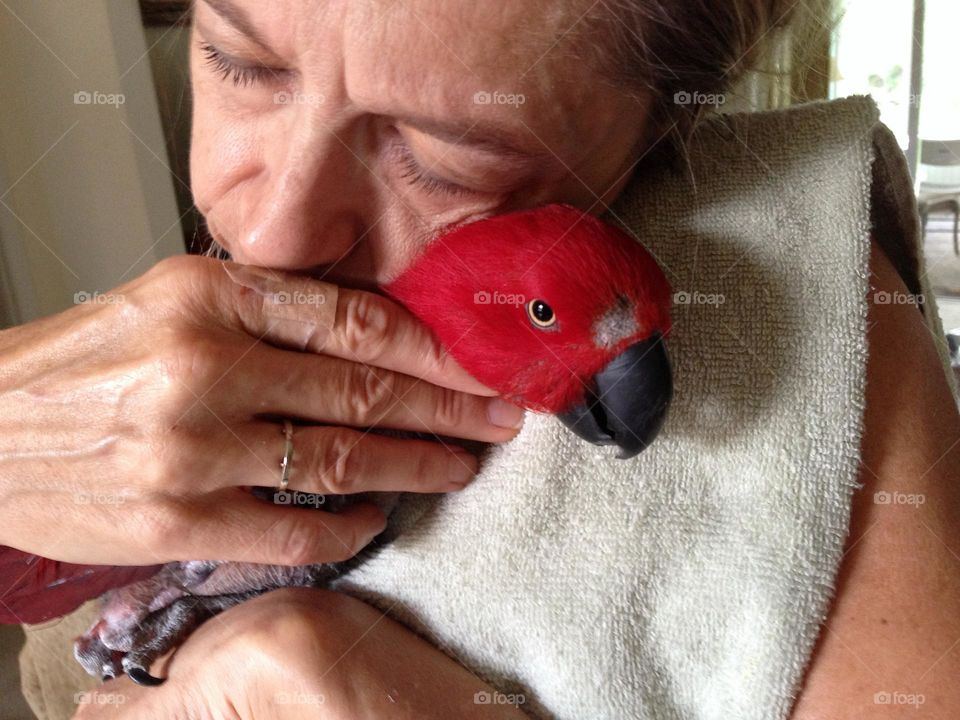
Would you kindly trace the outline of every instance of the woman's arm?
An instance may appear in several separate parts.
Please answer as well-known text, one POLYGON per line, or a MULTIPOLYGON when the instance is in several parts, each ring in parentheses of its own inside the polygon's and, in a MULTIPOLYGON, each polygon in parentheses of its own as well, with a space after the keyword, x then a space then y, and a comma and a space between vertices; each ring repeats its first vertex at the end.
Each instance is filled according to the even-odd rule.
MULTIPOLYGON (((526 698, 498 692, 432 645, 370 605, 345 594, 326 591, 291 589, 274 593, 273 606, 285 607, 285 619, 278 621, 279 633, 271 631, 254 634, 251 639, 273 658, 277 668, 291 668, 291 652, 296 659, 292 665, 314 693, 324 696, 324 718, 336 720, 447 720, 454 718, 465 720, 512 720, 527 717, 518 708, 526 698)), ((321 714, 314 712, 303 717, 317 718, 321 714)))
POLYGON ((869 355, 860 489, 854 495, 851 527, 835 600, 822 632, 791 720, 858 720, 862 718, 906 718, 953 719, 960 715, 960 540, 960 419, 931 337, 916 307, 910 304, 876 304, 874 292, 908 293, 888 258, 874 245, 871 260, 872 277, 868 321, 869 355))

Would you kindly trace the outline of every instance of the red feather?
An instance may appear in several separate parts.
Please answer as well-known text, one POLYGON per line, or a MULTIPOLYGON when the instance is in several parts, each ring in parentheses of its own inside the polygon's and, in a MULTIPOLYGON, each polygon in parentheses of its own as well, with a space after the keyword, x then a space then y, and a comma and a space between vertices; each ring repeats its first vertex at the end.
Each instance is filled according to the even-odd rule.
POLYGON ((70 613, 86 601, 98 597, 109 590, 150 577, 160 569, 159 565, 144 567, 126 567, 78 565, 55 561, 6 547, 0 547, 0 624, 40 623, 70 613))
POLYGON ((670 329, 671 288, 657 262, 641 244, 622 231, 569 205, 550 205, 530 210, 497 216, 455 228, 434 240, 406 271, 383 288, 431 329, 449 353, 472 375, 507 398, 533 411, 561 413, 583 398, 588 380, 626 347, 657 332, 666 337, 670 329), (636 329, 609 347, 599 347, 596 340, 598 320, 621 303, 629 307, 636 329), (539 328, 530 319, 526 303, 539 299, 550 305, 557 321, 551 328, 539 328))

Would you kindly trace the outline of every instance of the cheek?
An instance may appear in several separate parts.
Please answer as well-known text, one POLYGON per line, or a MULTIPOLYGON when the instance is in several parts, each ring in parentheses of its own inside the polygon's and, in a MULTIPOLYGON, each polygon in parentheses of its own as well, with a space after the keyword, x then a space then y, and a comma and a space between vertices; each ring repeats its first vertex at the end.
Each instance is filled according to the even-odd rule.
POLYGON ((191 186, 197 207, 204 215, 223 203, 231 190, 260 171, 262 161, 258 148, 262 147, 263 126, 256 119, 237 112, 236 108, 226 106, 222 101, 217 82, 204 73, 198 74, 195 66, 192 70, 194 81, 190 161, 191 186))
MULTIPOLYGON (((191 183, 195 202, 200 212, 207 213, 224 200, 226 196, 244 180, 257 172, 260 164, 256 150, 258 146, 256 134, 253 130, 229 116, 211 112, 208 107, 196 107, 194 114, 194 123, 191 148, 191 183)), ((207 101, 201 101, 200 105, 205 105, 207 101)))

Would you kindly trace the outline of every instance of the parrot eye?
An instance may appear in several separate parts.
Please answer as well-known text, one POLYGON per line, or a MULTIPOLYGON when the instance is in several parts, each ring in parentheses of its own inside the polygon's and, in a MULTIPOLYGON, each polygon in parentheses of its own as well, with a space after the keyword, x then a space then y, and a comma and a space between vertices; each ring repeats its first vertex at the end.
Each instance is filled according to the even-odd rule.
POLYGON ((527 303, 526 307, 528 316, 533 324, 540 328, 545 328, 553 326, 556 322, 556 317, 551 307, 543 301, 538 299, 534 299, 527 303))

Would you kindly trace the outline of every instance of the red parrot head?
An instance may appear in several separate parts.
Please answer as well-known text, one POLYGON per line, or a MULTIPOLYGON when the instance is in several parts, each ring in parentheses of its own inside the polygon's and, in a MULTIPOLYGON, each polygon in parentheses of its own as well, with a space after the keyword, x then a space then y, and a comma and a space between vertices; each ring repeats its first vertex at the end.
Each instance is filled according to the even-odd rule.
POLYGON ((664 420, 672 395, 672 375, 663 340, 670 330, 671 287, 657 263, 641 245, 620 230, 569 205, 552 205, 498 216, 457 227, 434 240, 405 272, 383 288, 434 332, 448 353, 470 374, 508 399, 532 411, 556 414, 575 433, 594 444, 618 444, 621 458, 633 457, 653 441, 664 420))

